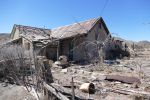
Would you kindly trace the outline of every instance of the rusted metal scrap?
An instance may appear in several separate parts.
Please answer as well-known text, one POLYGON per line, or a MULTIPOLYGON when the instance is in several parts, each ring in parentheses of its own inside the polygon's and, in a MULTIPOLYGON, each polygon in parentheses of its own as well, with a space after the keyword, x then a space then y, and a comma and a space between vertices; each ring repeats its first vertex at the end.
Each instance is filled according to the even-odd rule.
POLYGON ((141 83, 140 79, 139 79, 135 77, 122 76, 118 75, 106 75, 106 79, 104 80, 113 81, 119 81, 123 83, 133 84, 134 83, 141 83))
POLYGON ((80 90, 81 90, 86 93, 93 94, 95 93, 95 87, 93 83, 84 83, 80 86, 80 90))

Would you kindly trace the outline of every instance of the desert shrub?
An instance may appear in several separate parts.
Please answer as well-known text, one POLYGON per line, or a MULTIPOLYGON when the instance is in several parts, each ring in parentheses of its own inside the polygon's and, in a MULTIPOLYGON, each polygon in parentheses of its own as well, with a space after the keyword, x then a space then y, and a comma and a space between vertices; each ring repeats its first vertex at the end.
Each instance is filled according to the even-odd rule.
POLYGON ((6 80, 6 79, 11 82, 19 84, 20 84, 22 79, 23 81, 27 73, 27 69, 29 66, 28 67, 29 63, 29 57, 25 54, 25 50, 20 46, 14 45, 16 46, 12 45, 14 46, 6 46, 1 48, 0 51, 0 75, 1 80, 6 80))

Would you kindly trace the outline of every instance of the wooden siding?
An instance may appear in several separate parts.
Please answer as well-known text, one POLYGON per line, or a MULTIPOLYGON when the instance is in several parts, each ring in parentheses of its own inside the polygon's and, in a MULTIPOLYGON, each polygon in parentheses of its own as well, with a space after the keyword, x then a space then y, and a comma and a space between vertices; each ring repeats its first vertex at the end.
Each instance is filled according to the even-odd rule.
POLYGON ((15 29, 15 32, 13 37, 11 37, 13 40, 18 39, 20 34, 19 35, 19 30, 17 29, 15 29))
POLYGON ((69 49, 69 44, 72 42, 74 46, 72 47, 74 47, 73 50, 73 60, 76 61, 88 60, 88 57, 85 56, 87 56, 86 54, 88 51, 90 58, 91 57, 94 57, 98 55, 97 49, 96 49, 95 45, 91 44, 92 45, 87 44, 90 42, 99 41, 99 42, 101 41, 105 41, 105 38, 106 40, 108 34, 105 29, 103 25, 100 20, 95 24, 95 25, 90 31, 87 35, 80 36, 68 39, 62 40, 60 46, 61 47, 60 50, 61 54, 60 52, 61 55, 66 55, 69 59, 69 54, 71 51, 69 49), (85 41, 88 46, 87 47, 87 48, 85 48, 85 41), (85 52, 85 49, 87 50, 87 52, 85 52))
POLYGON ((77 37, 75 40, 74 45, 75 49, 74 47, 73 58, 73 60, 76 61, 81 61, 86 60, 86 56, 84 48, 84 43, 82 42, 85 42, 85 36, 80 36, 82 37, 77 37))

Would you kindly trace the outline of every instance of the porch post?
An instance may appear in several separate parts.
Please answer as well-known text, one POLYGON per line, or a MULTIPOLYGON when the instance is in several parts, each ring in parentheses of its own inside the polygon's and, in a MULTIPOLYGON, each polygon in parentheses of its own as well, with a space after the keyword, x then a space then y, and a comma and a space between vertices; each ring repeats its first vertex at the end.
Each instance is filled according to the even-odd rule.
POLYGON ((60 45, 60 41, 58 41, 57 44, 57 62, 59 59, 59 53, 60 45))

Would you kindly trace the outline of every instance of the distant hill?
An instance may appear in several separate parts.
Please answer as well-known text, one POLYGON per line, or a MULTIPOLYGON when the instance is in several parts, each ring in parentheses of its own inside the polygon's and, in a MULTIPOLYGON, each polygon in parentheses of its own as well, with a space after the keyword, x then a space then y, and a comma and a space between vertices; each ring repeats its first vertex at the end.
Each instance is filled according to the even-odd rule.
POLYGON ((133 43, 135 44, 135 48, 150 48, 150 41, 145 40, 137 42, 130 40, 126 40, 119 37, 113 37, 116 39, 123 41, 130 47, 134 44, 133 43))
POLYGON ((131 45, 134 43, 135 44, 137 44, 137 42, 130 40, 126 40, 120 37, 114 37, 114 39, 120 40, 125 42, 126 44, 130 46, 131 45))
POLYGON ((145 41, 139 41, 137 45, 142 48, 144 47, 145 48, 150 48, 150 41, 143 40, 145 41))
POLYGON ((143 41, 139 41, 138 44, 142 46, 142 45, 147 46, 145 45, 150 45, 150 41, 145 41, 147 40, 143 41))
POLYGON ((1 44, 5 42, 10 40, 10 34, 8 33, 0 33, 0 44, 1 44))

